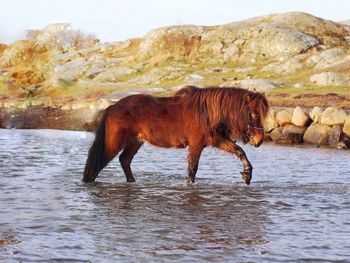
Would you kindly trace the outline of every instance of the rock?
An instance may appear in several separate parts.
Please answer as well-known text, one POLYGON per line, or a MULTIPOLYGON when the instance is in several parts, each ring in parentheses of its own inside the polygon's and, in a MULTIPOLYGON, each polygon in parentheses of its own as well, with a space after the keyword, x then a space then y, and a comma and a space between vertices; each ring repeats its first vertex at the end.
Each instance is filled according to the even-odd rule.
POLYGON ((270 110, 267 115, 264 122, 264 128, 265 132, 270 132, 274 129, 279 126, 279 125, 276 119, 276 112, 274 110, 270 110))
POLYGON ((327 125, 331 125, 331 126, 340 124, 340 125, 344 124, 346 119, 347 119, 347 114, 344 110, 336 108, 337 107, 328 107, 322 114, 320 123, 323 124, 327 125))
POLYGON ((306 60, 306 64, 312 67, 316 70, 321 70, 327 68, 334 63, 338 61, 342 58, 346 56, 346 54, 343 49, 339 48, 331 48, 333 49, 328 49, 310 57, 306 60))
POLYGON ((350 138, 350 114, 346 119, 344 123, 343 131, 346 136, 350 138))
POLYGON ((291 124, 292 120, 293 112, 290 110, 281 110, 283 111, 279 111, 276 115, 276 119, 278 123, 280 126, 284 125, 291 124))
POLYGON ((304 84, 300 83, 296 83, 292 86, 295 88, 300 89, 304 88, 304 84))
POLYGON ((320 121, 323 110, 320 107, 316 106, 311 110, 311 112, 309 114, 310 117, 314 123, 319 123, 320 121))
POLYGON ((129 67, 117 67, 115 68, 108 69, 98 74, 94 79, 95 81, 110 82, 115 82, 120 81, 124 78, 136 72, 137 71, 129 67))
POLYGON ((126 82, 123 83, 125 84, 130 85, 151 84, 160 84, 162 80, 163 81, 168 81, 184 77, 185 73, 179 68, 172 67, 168 66, 170 67, 157 67, 146 73, 140 76, 134 78, 126 82))
POLYGON ((306 68, 305 64, 301 62, 301 57, 299 54, 299 56, 292 58, 291 58, 284 62, 280 62, 269 64, 261 69, 264 72, 270 71, 278 75, 284 75, 294 73, 299 70, 306 68))
POLYGON ((196 84, 201 84, 202 82, 205 78, 201 75, 193 73, 194 74, 190 74, 185 77, 185 81, 189 84, 195 85, 196 84))
POLYGON ((62 85, 67 85, 71 84, 71 82, 76 80, 80 77, 82 76, 85 71, 88 64, 84 58, 79 58, 72 61, 63 64, 59 64, 55 67, 53 71, 50 79, 53 86, 58 87, 62 85))
POLYGON ((312 123, 307 129, 304 134, 304 142, 317 145, 327 145, 328 143, 331 127, 327 125, 312 123))
POLYGON ((304 110, 303 110, 298 106, 294 109, 292 119, 292 124, 297 125, 295 126, 305 127, 309 125, 311 121, 310 117, 306 114, 304 110))
POLYGON ((137 57, 142 59, 147 58, 154 57, 152 58, 161 57, 170 57, 177 58, 187 56, 192 52, 196 52, 199 47, 203 33, 204 28, 200 26, 184 25, 179 26, 175 26, 165 27, 157 29, 152 30, 148 32, 140 44, 138 53, 137 57))
POLYGON ((243 62, 251 61, 251 58, 262 57, 260 58, 269 59, 274 58, 281 61, 285 60, 291 57, 291 56, 299 54, 318 44, 318 40, 314 37, 288 27, 284 27, 274 23, 258 25, 250 30, 249 38, 246 42, 242 53, 240 59, 243 62))
MULTIPOLYGON (((348 56, 346 57, 338 60, 331 64, 327 65, 323 70, 330 70, 334 72, 341 72, 345 73, 349 72, 350 68, 350 56, 348 56)), ((347 83, 348 85, 348 82, 347 83)))
POLYGON ((229 62, 236 61, 239 56, 239 49, 236 45, 232 44, 234 45, 230 45, 224 52, 223 59, 224 57, 224 62, 229 62))
POLYGON ((40 49, 44 49, 57 48, 62 49, 66 51, 72 48, 78 48, 90 46, 95 44, 99 41, 91 35, 86 35, 82 33, 78 30, 73 30, 69 23, 57 23, 48 25, 44 30, 39 31, 35 38, 35 46, 40 49))
POLYGON ((328 145, 334 148, 336 148, 339 143, 341 139, 342 132, 342 128, 341 125, 336 125, 331 128, 328 141, 328 145))
POLYGON ((257 69, 257 67, 255 66, 244 66, 242 67, 238 67, 234 69, 234 72, 237 73, 249 72, 257 69))
POLYGON ((290 143, 288 136, 284 135, 283 134, 283 127, 278 127, 274 129, 270 132, 270 137, 273 142, 282 143, 290 143))
POLYGON ((245 79, 240 82, 240 86, 245 89, 247 89, 253 91, 271 90, 274 89, 279 88, 278 84, 276 83, 281 83, 272 80, 262 79, 245 79))
POLYGON ((291 144, 292 143, 296 143, 298 144, 303 143, 303 136, 306 130, 306 128, 304 127, 300 127, 293 125, 289 124, 284 127, 282 131, 282 135, 287 137, 291 144))
POLYGON ((344 77, 340 74, 332 72, 323 72, 321 73, 312 75, 310 78, 310 81, 319 86, 327 86, 340 85, 344 85, 346 80, 345 77, 344 77))
POLYGON ((343 141, 339 142, 335 147, 335 148, 340 149, 349 149, 349 148, 345 142, 343 141))

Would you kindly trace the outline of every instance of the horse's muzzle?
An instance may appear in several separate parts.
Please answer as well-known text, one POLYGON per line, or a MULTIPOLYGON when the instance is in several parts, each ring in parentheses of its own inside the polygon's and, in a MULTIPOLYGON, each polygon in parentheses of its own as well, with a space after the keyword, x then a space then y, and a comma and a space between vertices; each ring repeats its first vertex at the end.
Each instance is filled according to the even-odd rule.
POLYGON ((261 140, 261 141, 253 145, 257 148, 260 147, 263 142, 263 140, 261 140))
POLYGON ((249 144, 257 148, 260 147, 260 146, 263 142, 263 138, 258 140, 254 140, 254 137, 251 137, 249 140, 249 144))

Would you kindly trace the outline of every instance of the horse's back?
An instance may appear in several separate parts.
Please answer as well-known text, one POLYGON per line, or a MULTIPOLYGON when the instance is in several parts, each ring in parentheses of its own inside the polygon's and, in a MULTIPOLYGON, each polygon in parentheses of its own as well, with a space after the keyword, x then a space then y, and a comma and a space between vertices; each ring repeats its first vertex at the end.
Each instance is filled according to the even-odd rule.
POLYGON ((187 141, 185 133, 185 125, 183 121, 183 114, 181 106, 176 102, 177 98, 175 97, 158 97, 147 95, 138 94, 126 97, 106 109, 106 113, 119 129, 122 129, 138 137, 139 139, 144 140, 161 147, 184 147, 187 145, 187 141))

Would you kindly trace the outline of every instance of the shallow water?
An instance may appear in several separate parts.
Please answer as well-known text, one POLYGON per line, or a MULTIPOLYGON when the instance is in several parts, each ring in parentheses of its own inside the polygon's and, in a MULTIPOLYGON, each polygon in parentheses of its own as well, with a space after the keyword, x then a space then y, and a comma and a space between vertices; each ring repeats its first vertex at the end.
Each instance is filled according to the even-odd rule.
POLYGON ((128 184, 116 159, 100 176, 97 183, 87 185, 81 182, 81 178, 88 148, 93 136, 91 133, 44 130, 0 130, 0 261, 11 262, 89 262, 172 262, 291 262, 350 261, 350 151, 312 148, 284 147, 273 145, 264 145, 257 149, 245 145, 246 154, 254 166, 253 180, 250 186, 245 186, 240 176, 241 164, 236 158, 213 149, 205 150, 201 158, 196 184, 186 184, 186 151, 160 149, 145 145, 136 156, 132 165, 137 183, 128 184))

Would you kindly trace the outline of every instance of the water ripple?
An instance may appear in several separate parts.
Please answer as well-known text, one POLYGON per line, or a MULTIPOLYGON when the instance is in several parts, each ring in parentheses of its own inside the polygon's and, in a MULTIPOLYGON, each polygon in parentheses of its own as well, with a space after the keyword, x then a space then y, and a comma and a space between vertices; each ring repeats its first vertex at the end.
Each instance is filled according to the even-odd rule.
POLYGON ((0 261, 11 262, 136 262, 143 261, 218 262, 294 262, 348 261, 350 257, 349 239, 350 235, 350 180, 348 171, 350 170, 349 152, 326 149, 272 146, 267 144, 257 149, 244 147, 254 167, 253 181, 249 187, 244 185, 239 174, 242 168, 238 159, 213 149, 205 150, 200 161, 197 184, 186 184, 186 150, 165 150, 145 145, 134 159, 133 168, 137 182, 129 185, 117 161, 112 162, 103 172, 96 183, 86 184, 80 182, 88 148, 92 138, 91 133, 42 130, 0 130, 0 168, 2 179, 0 183, 0 261))

